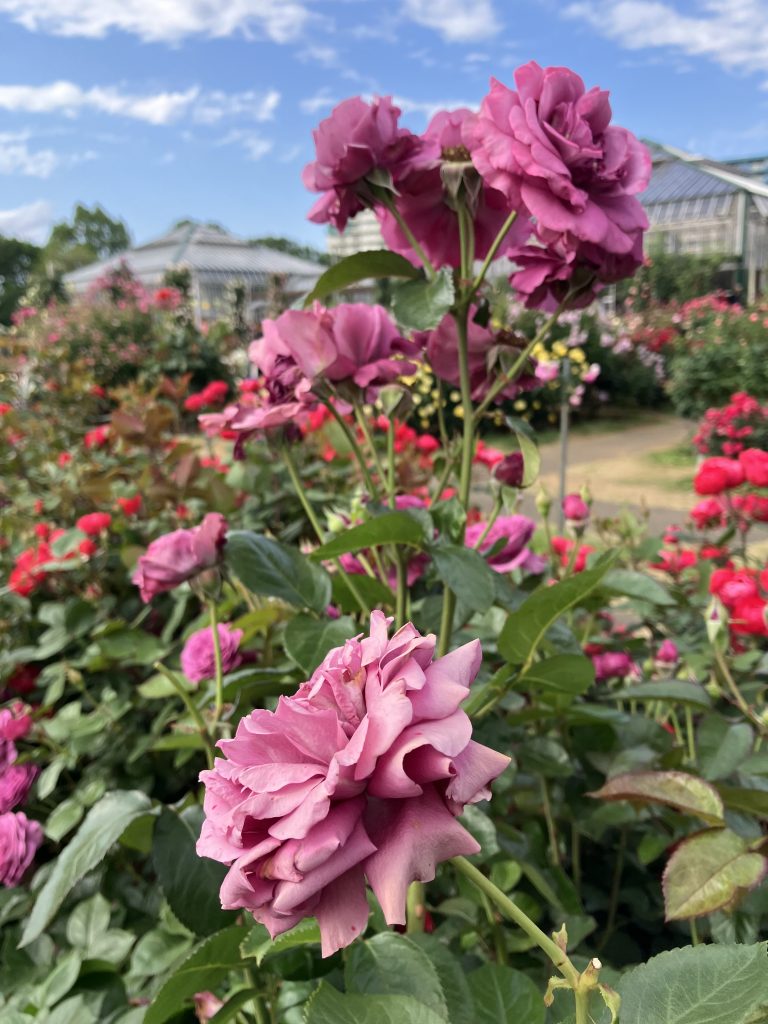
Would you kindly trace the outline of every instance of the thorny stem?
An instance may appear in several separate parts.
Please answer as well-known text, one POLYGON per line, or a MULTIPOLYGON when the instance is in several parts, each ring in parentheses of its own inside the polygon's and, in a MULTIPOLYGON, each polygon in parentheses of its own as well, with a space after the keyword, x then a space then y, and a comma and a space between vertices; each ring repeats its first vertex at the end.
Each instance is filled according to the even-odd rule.
POLYGON ((154 664, 155 670, 164 676, 172 685, 184 704, 197 727, 204 742, 206 758, 209 768, 213 768, 214 762, 214 745, 206 724, 192 698, 175 673, 174 673, 159 661, 154 664))
POLYGON ((377 490, 375 486, 363 452, 359 445, 354 433, 335 407, 331 401, 325 401, 324 403, 342 430, 362 470, 365 482, 371 496, 376 497, 377 490))
POLYGON ((540 787, 542 799, 542 807, 547 827, 550 847, 550 854, 553 865, 560 867, 561 863, 557 831, 552 811, 547 784, 545 779, 542 775, 540 778, 540 787))
POLYGON ((371 452, 372 458, 381 482, 383 488, 388 488, 388 474, 384 467, 375 444, 369 425, 359 404, 356 402, 354 406, 355 416, 358 424, 371 452))
POLYGON ((605 946, 613 933, 618 907, 626 846, 627 834, 626 828, 621 829, 612 882, 608 915, 605 930, 599 945, 597 949, 602 950, 605 946))
POLYGON ((451 863, 498 907, 502 914, 521 928, 542 950, 549 958, 555 967, 576 991, 581 976, 565 952, 530 919, 517 905, 465 858, 460 856, 452 858, 451 863))
POLYGON ((425 272, 429 279, 434 279, 436 275, 435 268, 427 256, 417 239, 397 208, 395 202, 389 197, 383 199, 383 203, 392 214, 409 243, 414 252, 422 264, 425 272))
POLYGON ((489 533, 503 507, 503 499, 500 492, 496 498, 493 508, 483 531, 474 545, 474 550, 479 550, 489 533))
POLYGON ((424 932, 425 927, 425 887, 423 882, 414 881, 409 885, 406 900, 406 933, 424 932))
POLYGON ((716 663, 733 697, 735 703, 746 717, 757 727, 759 734, 764 735, 768 734, 768 728, 760 716, 756 714, 743 697, 723 655, 715 643, 713 649, 716 663))
MULTIPOLYGON (((319 542, 324 543, 324 532, 306 495, 294 460, 288 448, 284 447, 282 451, 291 481, 295 491, 319 542)), ((361 611, 366 616, 370 616, 370 609, 361 594, 356 584, 352 578, 352 574, 346 572, 341 564, 340 559, 336 558, 334 562, 339 572, 343 574, 346 583, 361 611)))
POLYGON ((488 270, 506 236, 517 217, 517 211, 513 211, 507 218, 493 242, 472 285, 473 294, 482 285, 488 270))
POLYGON ((220 638, 218 628, 218 609, 214 600, 210 599, 208 603, 210 618, 210 626, 212 633, 215 670, 215 696, 214 721, 219 722, 223 708, 223 668, 220 638))

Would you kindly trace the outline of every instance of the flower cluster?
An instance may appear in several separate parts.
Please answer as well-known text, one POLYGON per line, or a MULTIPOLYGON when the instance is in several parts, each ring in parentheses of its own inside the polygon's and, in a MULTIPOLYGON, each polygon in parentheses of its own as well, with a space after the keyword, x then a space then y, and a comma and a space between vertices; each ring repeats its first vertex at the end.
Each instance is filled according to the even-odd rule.
POLYGON ((18 708, 2 708, 0 712, 0 885, 11 888, 17 885, 31 863, 37 849, 42 841, 42 828, 38 823, 27 818, 24 812, 14 810, 25 801, 37 773, 37 767, 27 762, 19 761, 15 741, 26 736, 31 728, 31 718, 18 708))
POLYGON ((765 615, 768 610, 768 570, 759 571, 746 567, 738 568, 727 567, 714 570, 710 579, 710 591, 724 606, 728 613, 730 631, 735 635, 751 635, 768 636, 768 620, 765 615))
POLYGON ((347 945, 365 930, 369 912, 364 883, 373 889, 389 924, 405 924, 406 889, 413 880, 432 880, 438 863, 454 856, 476 853, 480 847, 456 820, 465 805, 488 797, 488 785, 508 766, 509 758, 473 741, 470 720, 460 707, 479 668, 482 653, 477 639, 444 657, 435 659, 435 636, 421 636, 410 623, 389 638, 385 614, 372 612, 369 636, 353 639, 328 654, 313 675, 291 698, 280 697, 276 711, 255 710, 240 721, 234 739, 219 741, 224 757, 203 774, 206 818, 197 847, 200 854, 231 865, 221 889, 222 907, 248 910, 276 937, 306 916, 315 915, 320 926, 324 957, 347 945))
POLYGON ((226 400, 229 392, 229 386, 226 381, 215 380, 208 383, 201 391, 189 395, 184 402, 184 409, 191 412, 197 412, 208 407, 218 407, 226 400))
POLYGON ((732 395, 729 403, 721 408, 711 408, 707 410, 699 425, 693 441, 697 449, 703 455, 715 455, 736 456, 748 446, 754 447, 768 443, 768 405, 763 405, 754 397, 745 392, 737 392, 732 395))

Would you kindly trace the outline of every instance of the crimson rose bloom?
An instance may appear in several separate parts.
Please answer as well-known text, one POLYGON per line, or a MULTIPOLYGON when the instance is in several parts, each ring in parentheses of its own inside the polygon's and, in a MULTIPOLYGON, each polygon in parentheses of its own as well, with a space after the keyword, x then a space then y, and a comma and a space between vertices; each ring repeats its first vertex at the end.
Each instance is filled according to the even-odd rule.
MULTIPOLYGON (((215 657, 212 627, 207 627, 192 634, 187 640, 181 654, 181 666, 184 673, 191 682, 197 683, 215 676, 215 657)), ((223 672, 227 673, 238 667, 242 660, 238 648, 244 634, 242 630, 232 629, 227 624, 218 624, 218 630, 223 672)))
POLYGON ((305 167, 301 178, 308 190, 322 193, 307 217, 317 223, 331 223, 342 232, 348 220, 367 205, 361 197, 366 195, 365 178, 378 168, 397 175, 399 166, 419 147, 419 140, 407 130, 398 127, 399 108, 394 105, 390 97, 376 98, 369 104, 358 96, 346 100, 335 107, 328 118, 324 119, 313 132, 316 149, 316 160, 305 167))
POLYGON ((542 68, 532 61, 515 71, 516 92, 494 79, 477 116, 467 125, 464 136, 475 165, 487 184, 503 192, 514 209, 528 209, 541 229, 557 233, 569 233, 582 242, 592 243, 611 253, 628 253, 633 249, 638 233, 648 228, 647 218, 637 197, 647 186, 651 171, 650 151, 627 130, 610 124, 612 114, 607 93, 597 88, 586 91, 582 79, 570 69, 559 67, 542 68))
POLYGON ((571 524, 575 526, 582 526, 589 520, 590 514, 590 509, 586 502, 582 499, 580 495, 574 493, 567 495, 563 498, 562 505, 563 513, 566 520, 571 524))
POLYGON ((755 448, 750 448, 740 453, 739 460, 744 470, 747 482, 757 487, 768 487, 768 452, 755 448))
POLYGON ((0 885, 10 888, 17 886, 42 842, 43 832, 39 823, 28 819, 23 812, 9 813, 0 814, 0 885))
POLYGON ((191 529, 180 529, 162 536, 151 542, 145 554, 140 556, 132 580, 140 589, 142 600, 147 603, 160 593, 171 590, 218 563, 224 545, 227 526, 225 518, 220 513, 208 513, 200 525, 191 529))
POLYGON ((95 536, 110 528, 112 518, 109 513, 99 512, 95 512, 81 516, 76 523, 77 528, 88 535, 95 536))
POLYGON ((246 908, 276 937, 310 914, 318 917, 324 957, 347 945, 365 930, 369 911, 365 890, 366 877, 390 924, 404 924, 407 887, 413 880, 432 880, 439 861, 478 852, 480 846, 456 820, 466 804, 489 797, 488 784, 506 768, 509 758, 473 741, 471 722, 461 707, 482 660, 479 640, 434 661, 435 636, 423 636, 409 623, 389 639, 385 615, 373 611, 369 636, 350 640, 329 653, 310 679, 290 698, 280 697, 276 711, 256 710, 239 722, 235 738, 218 742, 225 756, 200 776, 206 787, 204 822, 197 853, 232 865, 220 890, 223 908, 246 908))
POLYGON ((704 460, 698 470, 694 480, 694 490, 701 495, 717 495, 726 490, 740 486, 744 482, 745 476, 744 466, 737 460, 718 456, 704 460))

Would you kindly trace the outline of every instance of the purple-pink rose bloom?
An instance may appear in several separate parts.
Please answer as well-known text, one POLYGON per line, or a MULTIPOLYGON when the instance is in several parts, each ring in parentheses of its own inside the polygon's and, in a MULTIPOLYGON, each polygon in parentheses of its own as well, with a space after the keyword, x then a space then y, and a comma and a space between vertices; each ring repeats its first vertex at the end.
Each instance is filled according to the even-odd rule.
MULTIPOLYGON (((540 573, 548 566, 548 560, 531 552, 527 546, 535 529, 534 521, 523 515, 500 515, 493 523, 479 546, 479 551, 483 554, 492 552, 487 559, 489 565, 497 572, 505 573, 517 568, 533 573, 540 573)), ((485 531, 487 524, 483 522, 478 522, 467 527, 465 535, 465 545, 474 549, 485 531)))
POLYGON ((16 763, 8 766, 0 772, 0 815, 4 814, 25 801, 34 780, 38 772, 37 766, 29 763, 16 763))
MULTIPOLYGON (((196 683, 215 677, 215 654, 212 627, 206 627, 190 635, 181 652, 181 667, 186 677, 192 682, 196 683)), ((220 623, 217 630, 219 638, 223 673, 231 672, 241 664, 242 658, 239 652, 239 645, 244 634, 242 630, 233 629, 226 624, 220 623)))
POLYGON ((465 126, 465 138, 474 163, 487 184, 503 192, 514 208, 526 208, 543 230, 570 234, 582 242, 592 243, 611 253, 629 253, 639 233, 648 227, 647 218, 637 197, 647 186, 651 170, 650 152, 630 131, 610 124, 612 114, 607 92, 596 88, 586 91, 581 77, 564 67, 542 68, 532 61, 515 71, 516 92, 494 79, 477 116, 465 126))
POLYGON ((368 104, 358 96, 338 104, 313 132, 317 159, 306 166, 302 175, 303 183, 309 190, 322 193, 307 217, 317 223, 332 223, 339 231, 343 231, 349 218, 364 208, 371 192, 365 187, 365 178, 378 168, 398 176, 398 170, 419 146, 419 141, 411 132, 398 126, 400 111, 389 97, 376 98, 368 104))
POLYGON ((18 885, 42 842, 43 834, 42 828, 38 822, 28 819, 23 812, 10 812, 0 814, 0 884, 9 889, 18 885))
POLYGON ((311 677, 291 698, 280 697, 276 711, 256 710, 241 720, 234 738, 218 742, 225 756, 203 774, 206 818, 197 847, 199 854, 232 865, 220 890, 223 908, 249 909, 274 938, 308 915, 318 917, 324 957, 349 944, 365 930, 369 912, 365 887, 366 878, 377 897, 389 924, 404 924, 407 887, 413 881, 434 879, 437 864, 454 856, 478 853, 479 845, 456 820, 465 805, 489 797, 488 785, 508 766, 509 758, 473 741, 471 722, 460 706, 479 668, 482 653, 477 639, 435 661, 435 635, 423 636, 409 623, 388 637, 388 621, 381 611, 372 612, 369 636, 354 639, 331 651, 311 677))
POLYGON ((519 488, 522 486, 525 474, 525 465, 523 453, 518 451, 509 454, 493 468, 492 475, 502 485, 515 488, 519 488))
POLYGON ((663 664, 670 665, 675 665, 679 659, 679 651, 677 646, 673 640, 667 638, 661 644, 656 654, 656 661, 663 664))
MULTIPOLYGON (((411 162, 412 169, 397 180, 397 195, 394 199, 398 211, 433 265, 459 267, 461 260, 458 220, 445 189, 441 168, 453 166, 458 170, 462 163, 471 164, 470 155, 463 142, 463 126, 473 115, 467 108, 450 111, 441 111, 433 117, 422 137, 423 147, 411 162)), ((476 258, 484 259, 510 212, 506 196, 484 183, 479 191, 472 210, 476 258)), ((420 260, 393 213, 384 206, 377 206, 376 212, 387 247, 419 265, 420 260)), ((533 228, 526 217, 518 217, 507 233, 498 251, 501 256, 510 245, 523 243, 533 228)))
POLYGON ((198 527, 177 530, 162 536, 151 542, 144 555, 140 556, 132 580, 140 589, 142 600, 147 603, 158 594, 171 590, 205 570, 217 564, 220 559, 227 529, 226 519, 219 513, 208 513, 198 527))
MULTIPOLYGON (((501 370, 497 364, 503 351, 510 352, 512 360, 517 355, 517 348, 525 344, 506 332, 496 333, 474 322, 472 317, 476 311, 472 306, 468 328, 468 360, 473 401, 481 400, 495 381, 501 370)), ((458 345, 458 332, 455 319, 447 314, 433 331, 416 334, 416 339, 425 346, 429 363, 435 374, 441 379, 456 386, 460 384, 458 345)), ((499 395, 497 401, 515 397, 522 392, 538 386, 539 382, 531 373, 526 372, 506 386, 499 395)), ((527 369, 533 371, 532 361, 527 369)))
POLYGON ((624 678, 635 672, 635 666, 629 654, 625 652, 613 652, 609 651, 594 654, 591 659, 595 670, 595 678, 598 682, 617 677, 624 678))

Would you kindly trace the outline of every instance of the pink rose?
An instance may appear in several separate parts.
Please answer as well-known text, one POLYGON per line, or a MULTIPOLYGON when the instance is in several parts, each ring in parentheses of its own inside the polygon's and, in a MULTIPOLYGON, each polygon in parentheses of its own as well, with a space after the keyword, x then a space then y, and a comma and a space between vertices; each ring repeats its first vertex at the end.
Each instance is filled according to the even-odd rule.
POLYGON ((740 453, 739 460, 743 468, 747 482, 756 487, 768 487, 768 452, 755 448, 750 448, 740 453))
POLYGON ((32 784, 38 773, 37 766, 27 763, 9 765, 0 774, 0 815, 4 814, 25 801, 32 784))
POLYGON ((665 665, 675 665, 679 659, 679 653, 678 648, 673 640, 667 638, 660 645, 656 654, 656 661, 665 665))
POLYGON ((12 888, 18 885, 42 842, 43 832, 39 823, 28 819, 23 812, 9 812, 0 815, 0 884, 8 888, 12 888))
MULTIPOLYGON (((548 560, 532 553, 527 546, 533 534, 535 527, 534 521, 523 515, 498 516, 479 546, 480 553, 493 552, 488 559, 489 564, 496 572, 505 573, 517 568, 534 573, 542 572, 548 564, 548 560)), ((486 529, 487 523, 479 522, 466 527, 465 545, 473 549, 486 529)))
POLYGON ((304 168, 302 179, 308 190, 322 193, 307 217, 317 223, 331 223, 342 232, 348 220, 370 203, 372 194, 365 179, 378 169, 398 176, 398 170, 420 145, 418 139, 405 129, 398 127, 399 110, 389 97, 376 98, 369 104, 358 96, 339 103, 313 133, 316 149, 316 159, 304 168))
MULTIPOLYGON (((32 718, 24 712, 21 702, 16 702, 14 706, 0 709, 0 741, 13 741, 27 735, 32 727, 32 718)), ((0 758, 0 765, 2 765, 2 758, 0 758)))
MULTIPOLYGON (((187 640, 181 653, 181 667, 186 677, 192 682, 196 683, 215 677, 215 658, 212 627, 207 627, 192 634, 187 640)), ((227 624, 218 624, 218 631, 223 673, 231 672, 243 662, 238 648, 244 634, 242 630, 232 629, 227 624)))
POLYGON ((590 509, 586 502, 577 494, 570 494, 563 497, 562 507, 564 516, 567 521, 573 525, 584 525, 588 520, 590 516, 590 509))
POLYGON ((651 171, 650 151, 627 130, 610 125, 611 115, 608 93, 595 88, 587 92, 580 76, 563 67, 542 68, 533 61, 515 71, 516 92, 494 79, 477 116, 466 125, 464 135, 474 163, 488 185, 503 192, 514 209, 527 208, 541 229, 559 234, 568 233, 583 243, 592 243, 613 254, 631 252, 639 232, 648 228, 647 218, 636 196, 647 187, 651 171))
MULTIPOLYGON (((460 175, 463 165, 471 168, 471 156, 463 141, 463 126, 473 115, 467 108, 451 111, 441 111, 433 117, 422 138, 423 148, 411 162, 413 169, 397 181, 398 196, 394 197, 398 211, 434 266, 459 267, 461 262, 458 222, 455 210, 451 207, 443 178, 444 173, 460 175)), ((484 184, 479 191, 472 211, 475 243, 475 258, 485 258, 511 210, 504 194, 484 184)), ((386 207, 380 206, 376 210, 384 240, 389 248, 418 264, 419 260, 396 218, 386 207)), ((498 251, 502 256, 510 245, 523 243, 533 227, 527 217, 518 217, 498 251)))
POLYGON ((596 681, 600 682, 615 677, 624 678, 635 672, 635 666, 627 652, 612 652, 608 651, 592 655, 596 681))
MULTIPOLYGON (((515 336, 506 332, 495 333, 475 322, 472 317, 476 311, 474 307, 470 311, 468 330, 468 357, 473 400, 480 400, 495 381, 500 371, 498 364, 501 353, 505 350, 513 360, 520 340, 515 336)), ((417 334, 416 340, 426 347, 428 361, 434 372, 439 378, 456 386, 460 383, 458 348, 458 336, 456 322, 452 316, 446 315, 435 329, 427 333, 417 334)), ((514 398, 522 391, 530 389, 538 384, 531 372, 525 372, 518 379, 505 387, 498 397, 499 402, 505 397, 514 398)), ((533 367, 531 362, 525 370, 532 371, 533 367)))
POLYGON ((234 739, 219 741, 224 754, 213 770, 203 772, 206 817, 197 847, 199 854, 232 865, 220 890, 223 908, 246 908, 276 937, 310 914, 318 917, 324 957, 347 945, 365 930, 369 912, 365 891, 366 877, 390 924, 404 924, 406 892, 412 880, 431 881, 440 861, 477 852, 480 846, 456 820, 465 804, 488 798, 488 784, 504 770, 510 759, 473 741, 470 720, 460 707, 482 660, 478 640, 434 661, 435 636, 422 636, 408 623, 389 639, 385 615, 373 611, 369 636, 352 640, 330 652, 308 682, 291 698, 280 697, 276 711, 256 710, 241 720, 234 739))
POLYGON ((503 458, 501 462, 497 463, 493 469, 492 474, 495 479, 502 485, 514 488, 520 488, 523 483, 525 469, 524 458, 522 452, 513 452, 503 458))
POLYGON ((142 600, 147 603, 158 594, 171 590, 218 563, 224 544, 228 524, 220 513, 208 513, 199 526, 189 529, 180 529, 162 536, 151 542, 144 555, 140 556, 132 580, 140 589, 142 600))

